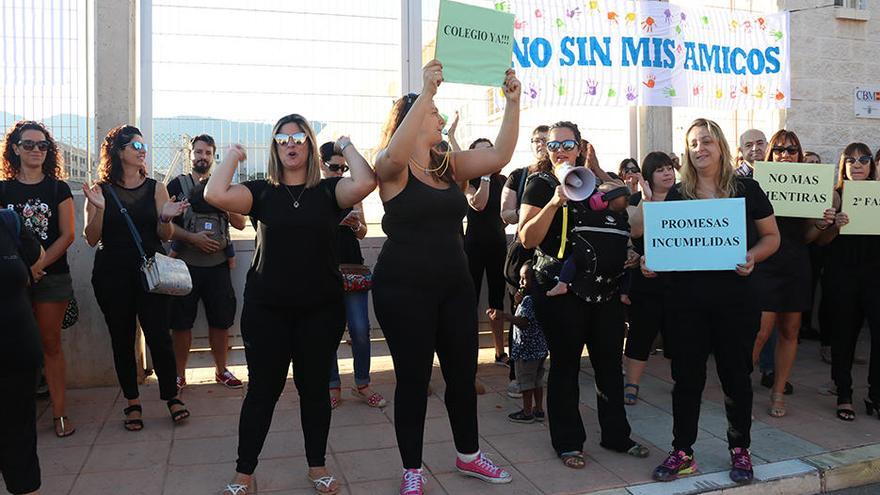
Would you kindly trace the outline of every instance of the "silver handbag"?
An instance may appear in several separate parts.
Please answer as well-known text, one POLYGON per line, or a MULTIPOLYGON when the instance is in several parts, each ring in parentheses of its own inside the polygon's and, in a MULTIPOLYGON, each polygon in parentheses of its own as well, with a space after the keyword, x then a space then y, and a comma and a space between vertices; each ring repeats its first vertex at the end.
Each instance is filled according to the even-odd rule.
POLYGON ((112 185, 108 185, 108 189, 113 197, 125 219, 136 246, 142 259, 141 270, 146 291, 151 293, 178 296, 188 295, 192 290, 192 281, 188 267, 184 261, 166 256, 160 253, 156 253, 151 257, 147 257, 142 245, 142 239, 127 211, 113 189, 112 185))

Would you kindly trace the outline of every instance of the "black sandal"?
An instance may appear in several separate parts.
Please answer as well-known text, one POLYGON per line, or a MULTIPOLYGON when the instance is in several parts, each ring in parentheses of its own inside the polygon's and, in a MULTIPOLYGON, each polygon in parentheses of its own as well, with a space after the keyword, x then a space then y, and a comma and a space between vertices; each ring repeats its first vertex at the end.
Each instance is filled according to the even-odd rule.
POLYGON ((576 469, 582 469, 585 467, 586 463, 584 455, 582 451, 569 451, 567 452, 562 452, 559 456, 565 466, 569 468, 576 469))
POLYGON ((189 411, 185 408, 185 404, 177 398, 167 401, 167 406, 169 410, 172 421, 176 424, 178 424, 190 416, 189 411), (176 411, 172 411, 172 407, 176 405, 184 406, 183 408, 176 411))
POLYGON ((130 413, 137 412, 142 413, 142 407, 138 404, 134 404, 136 405, 131 405, 125 408, 123 411, 126 418, 124 421, 124 428, 129 431, 139 431, 143 429, 144 425, 142 418, 130 419, 128 417, 130 413))

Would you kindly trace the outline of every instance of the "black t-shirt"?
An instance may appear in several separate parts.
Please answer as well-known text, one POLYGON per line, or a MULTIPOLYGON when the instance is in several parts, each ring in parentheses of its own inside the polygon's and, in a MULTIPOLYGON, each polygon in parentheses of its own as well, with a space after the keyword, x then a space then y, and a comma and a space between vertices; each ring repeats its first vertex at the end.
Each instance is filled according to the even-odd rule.
MULTIPOLYGON (((71 190, 65 182, 46 177, 42 181, 36 184, 24 184, 14 179, 0 182, 0 206, 15 210, 23 219, 25 226, 33 232, 44 249, 48 249, 60 236, 58 205, 72 196, 71 190)), ((60 258, 44 269, 47 274, 69 273, 69 268, 65 251, 60 258)))
MULTIPOLYGON (((42 351, 38 328, 28 295, 29 268, 40 256, 40 243, 33 232, 22 225, 20 217, 14 219, 20 226, 18 239, 14 238, 15 229, 8 228, 6 222, 0 217, 0 314, 4 320, 0 328, 0 372, 35 369, 40 366, 42 359, 42 351)), ((0 214, 4 216, 9 214, 5 211, 0 214)))
MULTIPOLYGON (((727 305, 752 302, 749 284, 750 277, 743 277, 732 271, 712 271, 668 272, 667 284, 674 297, 669 298, 672 303, 683 305, 690 305, 697 303, 720 305, 727 305)), ((772 205, 758 183, 751 178, 737 177, 736 194, 732 197, 745 199, 747 240, 747 249, 751 249, 759 241, 759 236, 756 221, 773 215, 772 205)), ((665 199, 667 201, 685 200, 680 191, 680 182, 670 190, 665 199)))
POLYGON ((244 297, 246 301, 275 306, 305 306, 333 301, 343 297, 342 279, 338 269, 337 240, 341 209, 336 201, 335 190, 340 178, 323 179, 316 187, 303 190, 303 186, 272 186, 265 180, 246 181, 242 184, 250 190, 253 197, 252 210, 246 214, 256 221, 256 250, 252 265, 248 272, 244 297), (298 208, 293 207, 296 200, 298 208))
MULTIPOLYGON (((209 204, 204 198, 204 191, 207 181, 206 179, 201 181, 193 181, 195 186, 191 188, 189 197, 187 198, 193 211, 200 213, 208 213, 225 214, 225 212, 209 204)), ((170 196, 176 197, 178 201, 185 197, 181 183, 181 176, 179 176, 169 182, 167 189, 170 196)), ((173 219, 176 224, 183 226, 183 214, 173 219)))
MULTIPOLYGON (((469 208, 467 214, 468 227, 466 233, 466 242, 477 242, 481 244, 490 243, 504 237, 504 224, 500 217, 501 205, 501 194, 506 178, 502 175, 494 175, 490 178, 488 199, 484 209, 480 211, 469 208)), ((470 185, 477 191, 483 179, 478 178, 470 181, 470 185)), ((505 240, 501 240, 501 244, 505 244, 505 240)))

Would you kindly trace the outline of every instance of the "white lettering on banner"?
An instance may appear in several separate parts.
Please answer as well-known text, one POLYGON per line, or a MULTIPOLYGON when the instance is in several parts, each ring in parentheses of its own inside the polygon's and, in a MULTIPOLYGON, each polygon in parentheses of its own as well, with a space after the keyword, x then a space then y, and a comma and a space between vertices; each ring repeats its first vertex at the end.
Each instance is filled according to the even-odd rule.
POLYGON ((562 105, 625 106, 629 105, 690 106, 721 109, 774 109, 790 107, 789 21, 788 12, 764 14, 705 8, 689 8, 658 1, 591 0, 571 5, 554 0, 512 0, 496 2, 496 8, 515 14, 513 63, 524 89, 523 106, 562 105))

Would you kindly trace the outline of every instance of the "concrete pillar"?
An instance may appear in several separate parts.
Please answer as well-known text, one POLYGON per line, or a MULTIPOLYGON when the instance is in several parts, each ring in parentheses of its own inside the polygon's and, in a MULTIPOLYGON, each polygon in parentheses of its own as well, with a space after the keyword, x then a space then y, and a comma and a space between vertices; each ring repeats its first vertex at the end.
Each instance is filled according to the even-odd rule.
POLYGON ((100 149, 100 144, 110 129, 124 123, 134 123, 136 116, 136 53, 137 45, 136 4, 135 0, 96 0, 94 4, 95 8, 95 62, 94 66, 96 150, 100 149))
POLYGON ((672 107, 638 107, 638 146, 639 154, 637 158, 640 163, 647 153, 654 151, 658 151, 671 152, 673 148, 672 123, 672 107))

